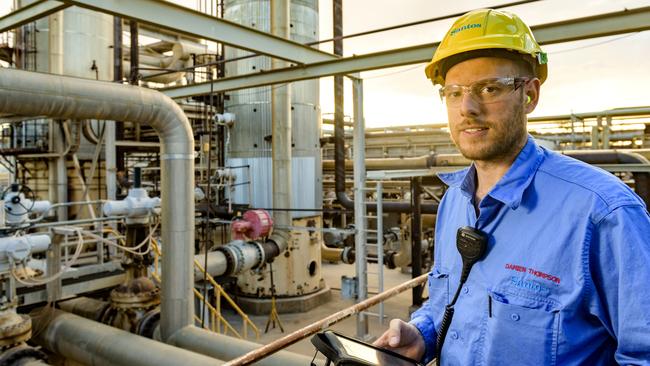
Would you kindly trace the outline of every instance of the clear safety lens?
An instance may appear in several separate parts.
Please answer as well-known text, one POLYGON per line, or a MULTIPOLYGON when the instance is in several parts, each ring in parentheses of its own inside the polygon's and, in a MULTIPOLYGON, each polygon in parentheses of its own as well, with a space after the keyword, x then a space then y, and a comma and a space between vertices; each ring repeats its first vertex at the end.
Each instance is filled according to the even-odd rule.
POLYGON ((507 77, 503 78, 498 78, 486 79, 475 82, 470 85, 446 85, 439 90, 441 99, 445 101, 448 106, 459 106, 465 93, 469 93, 477 102, 484 104, 493 103, 501 101, 512 92, 517 89, 530 80, 528 77, 507 77))

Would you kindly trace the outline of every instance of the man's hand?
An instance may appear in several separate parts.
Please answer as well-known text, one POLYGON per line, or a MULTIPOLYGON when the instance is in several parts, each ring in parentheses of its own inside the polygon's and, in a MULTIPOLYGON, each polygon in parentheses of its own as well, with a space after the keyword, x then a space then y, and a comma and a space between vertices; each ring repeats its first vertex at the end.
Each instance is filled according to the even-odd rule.
POLYGON ((417 361, 421 359, 425 352, 425 345, 423 337, 417 328, 413 325, 398 319, 392 319, 389 325, 389 329, 372 344, 378 347, 385 348, 417 361))

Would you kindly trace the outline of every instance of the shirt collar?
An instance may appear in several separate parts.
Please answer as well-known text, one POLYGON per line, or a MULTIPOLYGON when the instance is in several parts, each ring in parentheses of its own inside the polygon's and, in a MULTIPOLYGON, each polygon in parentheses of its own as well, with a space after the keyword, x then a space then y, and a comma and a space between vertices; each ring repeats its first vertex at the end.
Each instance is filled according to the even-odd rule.
MULTIPOLYGON (((543 149, 536 144, 533 138, 529 135, 526 144, 520 152, 514 162, 506 173, 497 183, 488 194, 493 198, 500 201, 513 209, 518 208, 525 190, 530 184, 534 176, 544 157, 543 149)), ((459 187, 464 195, 471 199, 475 193, 476 185, 476 169, 473 163, 470 167, 451 173, 439 173, 438 175, 443 182, 451 187, 459 187)))

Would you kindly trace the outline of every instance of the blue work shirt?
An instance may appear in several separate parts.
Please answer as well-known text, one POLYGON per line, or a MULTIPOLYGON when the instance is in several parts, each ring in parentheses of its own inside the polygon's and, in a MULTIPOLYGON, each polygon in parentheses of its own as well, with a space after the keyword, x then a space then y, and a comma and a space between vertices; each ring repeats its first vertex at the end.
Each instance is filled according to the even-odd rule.
POLYGON ((439 176, 449 187, 439 207, 436 227, 434 263, 428 282, 429 298, 410 320, 422 332, 426 345, 426 363, 434 356, 436 331, 440 326, 444 310, 458 287, 462 264, 456 245, 457 229, 469 225, 489 234, 487 255, 474 265, 455 305, 455 314, 443 346, 442 359, 443 365, 575 365, 650 364, 650 221, 645 205, 639 197, 615 176, 600 169, 540 147, 529 135, 527 143, 505 175, 480 202, 478 218, 473 204, 476 185, 475 166, 439 176))

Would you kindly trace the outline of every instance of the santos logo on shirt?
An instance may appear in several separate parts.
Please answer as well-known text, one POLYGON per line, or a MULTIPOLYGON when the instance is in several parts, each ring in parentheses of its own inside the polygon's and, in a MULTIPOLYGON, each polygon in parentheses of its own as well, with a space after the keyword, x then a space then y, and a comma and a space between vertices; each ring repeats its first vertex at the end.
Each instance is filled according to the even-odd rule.
POLYGON ((530 280, 526 280, 521 277, 515 276, 511 276, 510 284, 518 288, 526 290, 537 293, 541 295, 548 295, 550 291, 549 288, 535 281, 530 280))

